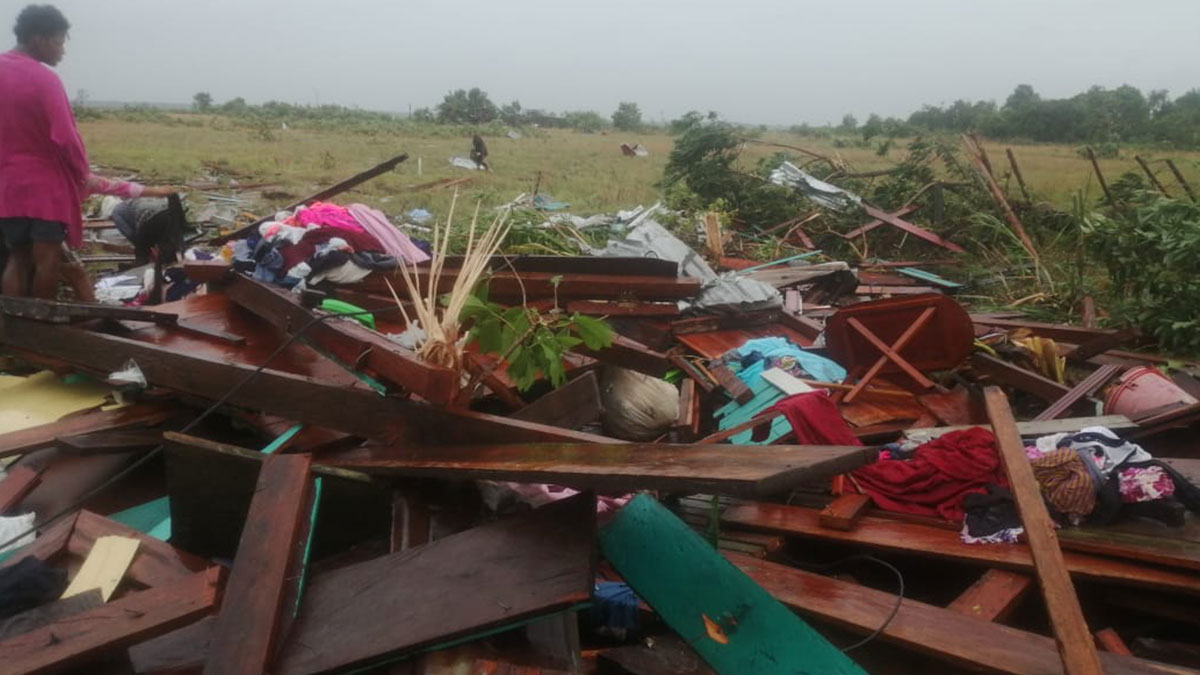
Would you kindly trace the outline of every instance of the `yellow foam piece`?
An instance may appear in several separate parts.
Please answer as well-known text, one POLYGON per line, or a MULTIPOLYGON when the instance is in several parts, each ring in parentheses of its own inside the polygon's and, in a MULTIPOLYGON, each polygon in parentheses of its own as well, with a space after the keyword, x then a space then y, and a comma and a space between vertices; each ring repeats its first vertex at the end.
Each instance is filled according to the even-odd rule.
POLYGON ((68 384, 52 372, 44 371, 28 377, 0 376, 0 433, 6 433, 56 421, 66 414, 104 404, 109 391, 107 385, 89 380, 68 384))

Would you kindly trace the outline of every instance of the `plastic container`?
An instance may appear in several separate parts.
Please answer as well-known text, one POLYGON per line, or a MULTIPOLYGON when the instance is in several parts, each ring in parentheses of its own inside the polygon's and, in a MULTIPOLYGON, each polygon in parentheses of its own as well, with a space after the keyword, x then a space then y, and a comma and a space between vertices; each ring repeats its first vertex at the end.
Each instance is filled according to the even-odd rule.
POLYGON ((1110 414, 1122 414, 1128 416, 1178 402, 1186 404, 1196 404, 1197 400, 1182 389, 1158 370, 1150 367, 1135 367, 1126 372, 1109 391, 1105 400, 1105 413, 1110 414))

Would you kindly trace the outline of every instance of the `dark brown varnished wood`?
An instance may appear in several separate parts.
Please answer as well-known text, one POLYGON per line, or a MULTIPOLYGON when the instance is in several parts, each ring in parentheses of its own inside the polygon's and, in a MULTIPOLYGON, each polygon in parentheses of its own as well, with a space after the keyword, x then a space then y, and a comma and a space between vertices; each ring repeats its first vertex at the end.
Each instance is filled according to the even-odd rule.
POLYGON ((584 494, 539 508, 527 514, 494 522, 422 546, 313 576, 298 617, 283 648, 275 672, 279 675, 306 675, 374 663, 436 644, 565 609, 588 600, 594 580, 595 502, 593 495, 584 494))
POLYGON ((224 601, 215 626, 210 654, 204 672, 209 675, 256 675, 269 669, 280 634, 283 603, 289 587, 299 583, 299 563, 297 545, 309 515, 305 509, 309 504, 311 459, 309 455, 277 455, 269 455, 263 463, 227 586, 224 601))
POLYGON ((415 447, 370 445, 323 459, 331 465, 372 474, 487 479, 534 483, 549 483, 608 491, 655 489, 690 493, 703 492, 743 496, 775 495, 800 483, 824 479, 865 465, 877 458, 877 448, 820 446, 766 446, 638 444, 581 444, 551 443, 541 444, 415 447))
POLYGON ((1083 615, 1069 571, 1055 533, 1056 525, 1049 515, 1038 483, 1024 450, 1024 445, 1005 395, 998 387, 987 387, 984 392, 985 406, 996 437, 996 446, 1020 516, 1037 577, 1066 673, 1070 675, 1099 675, 1102 671, 1091 632, 1083 615))
POLYGON ((1001 569, 989 569, 979 579, 947 606, 949 610, 993 622, 1002 622, 1010 615, 1017 605, 1034 586, 1034 581, 1030 576, 1001 569))
POLYGON ((220 568, 215 567, 192 575, 168 586, 129 594, 118 600, 7 640, 0 642, 0 662, 4 663, 4 671, 11 675, 31 675, 39 673, 60 672, 88 663, 92 659, 170 631, 212 610, 217 601, 220 568))
MULTIPOLYGON (((1032 571, 1033 566, 1028 547, 1023 544, 968 545, 961 542, 957 531, 888 519, 870 515, 864 517, 852 532, 844 532, 820 527, 818 510, 808 508, 760 503, 730 506, 722 515, 722 523, 816 539, 836 541, 870 548, 903 552, 1020 571, 1032 571)), ((1078 578, 1121 585, 1168 590, 1196 596, 1200 595, 1200 577, 1192 574, 1070 552, 1063 555, 1070 573, 1078 578)))
MULTIPOLYGON (((1063 672, 1053 639, 911 600, 905 599, 894 617, 881 632, 880 639, 929 655, 952 664, 993 673, 1040 675, 1063 672)), ((896 596, 890 593, 737 554, 725 554, 735 565, 783 603, 810 617, 822 619, 860 634, 867 634, 882 626, 896 606, 896 596)), ((1113 654, 1105 654, 1101 657, 1106 673, 1179 673, 1171 667, 1113 654)))
POLYGON ((39 448, 53 446, 57 437, 159 424, 171 416, 171 407, 158 404, 139 404, 106 411, 96 411, 0 435, 0 457, 26 453, 39 448))

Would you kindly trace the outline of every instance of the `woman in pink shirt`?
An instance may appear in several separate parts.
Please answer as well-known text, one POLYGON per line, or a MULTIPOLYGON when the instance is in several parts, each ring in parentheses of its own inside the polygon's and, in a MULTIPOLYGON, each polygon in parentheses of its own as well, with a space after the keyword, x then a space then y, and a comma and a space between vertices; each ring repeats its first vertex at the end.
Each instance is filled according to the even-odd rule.
POLYGON ((29 5, 19 14, 14 29, 19 46, 0 55, 0 167, 0 232, 10 252, 0 288, 5 295, 32 295, 53 300, 61 269, 62 241, 75 248, 82 243, 81 202, 90 193, 114 194, 127 198, 142 196, 164 196, 177 189, 169 187, 146 188, 135 183, 108 180, 91 175, 86 151, 77 130, 66 92, 59 78, 47 66, 54 66, 63 58, 69 23, 57 8, 49 5, 29 5))

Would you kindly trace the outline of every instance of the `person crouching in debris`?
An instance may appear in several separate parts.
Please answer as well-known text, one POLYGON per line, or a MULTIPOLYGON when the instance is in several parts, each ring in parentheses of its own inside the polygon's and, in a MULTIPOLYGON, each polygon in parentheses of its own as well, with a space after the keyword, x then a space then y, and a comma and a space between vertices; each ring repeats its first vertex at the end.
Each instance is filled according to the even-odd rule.
POLYGON ((77 248, 82 242, 81 202, 89 193, 113 194, 128 198, 140 196, 163 196, 178 191, 173 187, 145 188, 139 184, 105 179, 91 174, 86 151, 77 130, 68 98, 60 79, 46 66, 55 66, 62 58, 70 24, 58 9, 50 5, 29 5, 19 13, 14 29, 18 47, 0 55, 0 159, 0 230, 9 253, 0 287, 4 294, 54 299, 62 266, 62 242, 77 248))
POLYGON ((481 136, 476 132, 472 139, 472 149, 470 153, 470 157, 475 163, 478 168, 484 170, 491 170, 485 160, 488 155, 488 150, 481 136))

